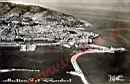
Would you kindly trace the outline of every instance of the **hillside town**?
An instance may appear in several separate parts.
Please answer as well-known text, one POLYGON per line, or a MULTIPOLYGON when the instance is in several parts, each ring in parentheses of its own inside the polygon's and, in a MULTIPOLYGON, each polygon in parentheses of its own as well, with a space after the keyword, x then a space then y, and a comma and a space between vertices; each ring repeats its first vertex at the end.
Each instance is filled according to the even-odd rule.
POLYGON ((11 10, 7 13, 2 16, 0 16, 0 46, 19 46, 26 51, 26 44, 30 44, 29 45, 27 45, 31 47, 30 49, 36 50, 34 49, 32 48, 34 45, 34 48, 38 45, 38 46, 47 45, 61 45, 69 48, 73 46, 76 46, 81 43, 92 43, 94 38, 98 37, 98 34, 91 32, 84 31, 85 29, 86 28, 91 26, 91 24, 82 20, 80 20, 70 15, 65 14, 63 13, 57 12, 42 8, 36 6, 36 7, 28 9, 31 11, 29 11, 25 10, 29 7, 24 6, 26 7, 21 10, 18 9, 21 9, 21 6, 15 7, 15 8, 11 10), (36 13, 35 14, 35 10, 40 10, 40 12, 36 13), (23 12, 24 10, 24 14, 23 12))

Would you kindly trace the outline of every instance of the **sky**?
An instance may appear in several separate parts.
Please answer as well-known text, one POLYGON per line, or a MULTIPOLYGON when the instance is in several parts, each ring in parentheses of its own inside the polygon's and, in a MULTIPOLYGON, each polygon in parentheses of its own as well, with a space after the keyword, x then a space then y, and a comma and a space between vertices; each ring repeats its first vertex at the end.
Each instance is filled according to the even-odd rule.
POLYGON ((83 7, 88 8, 86 7, 90 8, 91 6, 91 10, 93 8, 102 8, 111 9, 111 5, 116 5, 117 7, 117 4, 126 8, 126 6, 127 8, 129 4, 130 6, 130 0, 0 0, 1 1, 10 1, 18 3, 34 4, 38 4, 42 6, 46 6, 54 8, 59 7, 68 7, 66 6, 70 7, 73 6, 77 7, 81 6, 79 7, 83 7), (105 4, 105 8, 104 6, 105 4), (89 5, 90 4, 92 5, 89 5), (88 5, 90 6, 87 6, 88 5))

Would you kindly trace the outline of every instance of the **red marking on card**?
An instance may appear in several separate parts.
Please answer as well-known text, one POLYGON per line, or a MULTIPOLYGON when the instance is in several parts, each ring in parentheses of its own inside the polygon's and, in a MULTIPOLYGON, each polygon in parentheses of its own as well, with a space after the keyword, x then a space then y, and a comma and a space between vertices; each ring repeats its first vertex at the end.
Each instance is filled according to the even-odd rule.
POLYGON ((47 77, 52 76, 60 71, 60 70, 65 69, 69 66, 68 63, 68 58, 67 60, 67 61, 66 61, 62 59, 63 60, 61 60, 54 65, 50 67, 45 70, 42 71, 38 74, 32 78, 34 80, 30 80, 29 79, 28 84, 37 84, 38 82, 37 81, 38 79, 49 78, 47 77))

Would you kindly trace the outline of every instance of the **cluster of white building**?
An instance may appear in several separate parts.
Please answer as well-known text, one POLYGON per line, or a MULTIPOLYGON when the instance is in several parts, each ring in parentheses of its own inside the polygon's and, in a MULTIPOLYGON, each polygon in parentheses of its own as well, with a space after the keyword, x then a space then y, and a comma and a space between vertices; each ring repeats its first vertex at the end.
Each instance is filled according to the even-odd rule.
MULTIPOLYGON (((49 15, 43 16, 40 14, 38 15, 41 15, 36 17, 28 16, 23 15, 21 16, 14 15, 6 16, 1 16, 0 19, 0 41, 3 45, 4 41, 6 45, 7 44, 10 42, 14 42, 18 45, 21 45, 21 50, 34 49, 30 51, 36 50, 31 47, 37 48, 35 46, 40 44, 36 42, 40 40, 42 46, 44 43, 45 42, 51 42, 53 45, 53 42, 57 43, 60 45, 67 47, 67 46, 70 47, 76 45, 74 44, 87 43, 92 43, 92 40, 99 35, 92 32, 88 32, 80 30, 85 28, 81 28, 81 26, 85 26, 85 24, 84 22, 80 22, 80 20, 73 18, 75 17, 62 15, 53 16, 49 15), (26 46, 26 43, 28 40, 28 45, 30 40, 30 45, 26 46), (89 38, 92 37, 94 38, 89 38), (34 46, 29 46, 32 45, 34 46)), ((50 43, 47 44, 50 45, 50 43)))

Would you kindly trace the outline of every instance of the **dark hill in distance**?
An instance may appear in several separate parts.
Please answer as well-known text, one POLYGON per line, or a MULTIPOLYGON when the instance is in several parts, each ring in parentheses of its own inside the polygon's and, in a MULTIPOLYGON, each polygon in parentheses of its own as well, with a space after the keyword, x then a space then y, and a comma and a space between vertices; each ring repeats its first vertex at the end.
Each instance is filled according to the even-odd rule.
POLYGON ((84 24, 88 24, 84 22, 86 21, 82 21, 76 18, 71 15, 68 15, 64 13, 59 12, 49 9, 38 6, 28 5, 18 4, 7 2, 0 2, 0 16, 5 16, 9 17, 10 16, 17 16, 21 17, 19 16, 26 17, 30 17, 32 19, 37 18, 38 21, 40 18, 43 20, 42 17, 46 17, 46 21, 59 21, 61 21, 57 23, 57 24, 61 24, 62 26, 73 27, 79 27, 79 25, 83 27, 84 27, 88 26, 84 24), (61 20, 64 22, 60 23, 62 21, 61 20))

